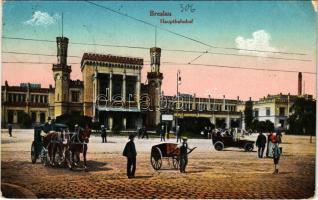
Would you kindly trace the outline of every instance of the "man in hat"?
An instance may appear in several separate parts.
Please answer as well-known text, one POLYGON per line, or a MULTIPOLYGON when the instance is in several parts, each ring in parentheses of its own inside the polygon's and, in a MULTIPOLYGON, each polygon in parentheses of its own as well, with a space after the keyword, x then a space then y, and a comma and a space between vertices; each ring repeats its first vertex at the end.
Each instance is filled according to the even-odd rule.
POLYGON ((103 124, 102 126, 101 124, 101 131, 102 143, 105 143, 103 142, 107 143, 107 136, 106 129, 103 124))
POLYGON ((123 152, 123 156, 127 157, 127 174, 128 178, 133 178, 135 177, 136 163, 136 158, 137 154, 134 142, 134 137, 136 137, 132 134, 130 135, 129 136, 129 141, 126 145, 123 152))
POLYGON ((187 141, 187 137, 183 137, 182 140, 183 140, 182 144, 180 148, 180 171, 181 173, 185 173, 185 171, 188 161, 188 149, 191 150, 188 146, 187 141))
POLYGON ((256 145, 258 148, 258 158, 263 158, 263 155, 266 143, 266 137, 261 131, 258 136, 256 141, 256 145))

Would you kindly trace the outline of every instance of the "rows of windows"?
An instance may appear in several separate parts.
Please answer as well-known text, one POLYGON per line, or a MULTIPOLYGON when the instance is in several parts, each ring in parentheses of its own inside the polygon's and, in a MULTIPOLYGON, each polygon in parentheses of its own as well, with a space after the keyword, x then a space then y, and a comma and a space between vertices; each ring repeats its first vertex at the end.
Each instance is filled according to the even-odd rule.
POLYGON ((26 94, 10 93, 8 95, 8 101, 11 102, 25 102, 26 98, 26 94))
MULTIPOLYGON (((22 123, 26 116, 24 115, 28 115, 23 111, 19 110, 20 111, 8 110, 8 122, 9 124, 14 123, 22 123), (13 116, 17 115, 16 118, 13 116)), ((38 122, 43 123, 46 121, 46 112, 32 112, 31 111, 30 116, 32 123, 38 122)))
MULTIPOLYGON (((178 104, 173 102, 175 101, 170 101, 168 105, 169 108, 172 108, 177 109, 177 108, 181 110, 191 110, 208 111, 222 111, 222 105, 220 104, 210 104, 210 106, 209 108, 207 103, 194 103, 196 104, 184 102, 180 102, 178 106, 176 105, 178 104), (195 105, 195 107, 192 106, 195 105)), ((223 111, 236 111, 236 106, 232 105, 225 105, 225 110, 223 111)), ((166 104, 162 104, 163 106, 166 104)))
POLYGON ((48 103, 48 96, 46 95, 31 95, 30 97, 30 101, 36 103, 48 103))
MULTIPOLYGON (((9 93, 8 96, 7 100, 10 102, 25 102, 26 100, 26 94, 16 93, 9 93)), ((31 95, 30 98, 30 102, 39 103, 48 103, 48 95, 31 95)))

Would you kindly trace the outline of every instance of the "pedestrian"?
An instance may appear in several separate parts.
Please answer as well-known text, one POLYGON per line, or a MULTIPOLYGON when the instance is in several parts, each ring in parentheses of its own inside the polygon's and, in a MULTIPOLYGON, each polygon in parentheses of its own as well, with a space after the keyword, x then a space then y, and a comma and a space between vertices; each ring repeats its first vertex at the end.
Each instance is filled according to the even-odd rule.
POLYGON ((165 130, 164 125, 162 125, 160 131, 160 137, 161 141, 165 141, 165 130))
POLYGON ((127 175, 129 179, 131 178, 135 178, 136 162, 136 158, 137 154, 134 142, 134 137, 136 137, 132 134, 130 135, 129 136, 129 140, 130 140, 126 145, 123 152, 123 156, 127 157, 127 175))
POLYGON ((148 140, 149 138, 148 133, 146 128, 144 125, 142 128, 142 140, 145 136, 148 140))
POLYGON ((179 139, 181 143, 181 138, 180 127, 181 126, 177 125, 176 130, 177 144, 179 141, 179 139))
POLYGON ((263 155, 266 143, 266 137, 261 131, 258 136, 256 141, 256 145, 258 148, 258 158, 263 158, 263 155))
POLYGON ((274 170, 273 174, 278 174, 278 170, 279 172, 278 167, 280 166, 278 166, 281 153, 281 151, 279 147, 278 142, 274 143, 272 151, 274 164, 274 170))
POLYGON ((102 126, 101 124, 101 131, 102 143, 107 143, 107 134, 106 129, 103 124, 102 126))
POLYGON ((8 124, 8 128, 9 136, 12 137, 12 124, 8 124))
POLYGON ((188 154, 188 149, 192 151, 194 149, 190 149, 188 146, 187 139, 187 137, 184 137, 182 138, 183 142, 180 148, 180 154, 179 158, 180 162, 180 171, 181 173, 185 173, 185 170, 188 163, 188 155, 190 152, 188 154))
POLYGON ((276 137, 277 141, 279 144, 282 143, 282 134, 280 130, 278 128, 276 132, 276 137))
POLYGON ((137 127, 138 133, 138 139, 140 139, 142 135, 142 127, 138 128, 137 127))

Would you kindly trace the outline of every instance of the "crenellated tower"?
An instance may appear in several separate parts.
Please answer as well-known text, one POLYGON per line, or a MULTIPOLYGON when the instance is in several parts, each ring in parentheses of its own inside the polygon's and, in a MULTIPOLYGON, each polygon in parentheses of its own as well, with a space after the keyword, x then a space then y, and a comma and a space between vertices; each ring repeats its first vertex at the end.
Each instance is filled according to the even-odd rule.
POLYGON ((69 84, 70 80, 71 66, 67 65, 67 55, 68 45, 69 39, 65 37, 58 37, 56 38, 57 48, 57 64, 53 64, 53 69, 52 67, 55 84, 55 91, 54 116, 56 117, 68 112, 69 92, 69 84))
POLYGON ((151 127, 156 127, 157 124, 160 123, 160 103, 161 87, 163 78, 163 74, 161 73, 160 72, 160 65, 161 49, 157 47, 154 47, 150 49, 151 66, 151 72, 147 72, 148 86, 148 92, 150 100, 150 105, 147 117, 147 125, 151 127))

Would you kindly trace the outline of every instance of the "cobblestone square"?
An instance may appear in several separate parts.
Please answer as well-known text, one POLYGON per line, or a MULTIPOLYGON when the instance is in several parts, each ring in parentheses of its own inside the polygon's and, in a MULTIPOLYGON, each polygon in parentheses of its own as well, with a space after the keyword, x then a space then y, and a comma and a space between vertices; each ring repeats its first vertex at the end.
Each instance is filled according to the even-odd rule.
MULTIPOLYGON (((122 155, 122 151, 127 141, 127 137, 108 137, 109 143, 101 143, 101 138, 92 135, 88 147, 88 172, 81 170, 70 171, 69 169, 45 167, 38 162, 32 165, 30 157, 30 149, 33 138, 33 130, 15 130, 12 138, 8 137, 8 133, 4 130, 2 134, 1 159, 1 182, 20 186, 31 191, 39 198, 176 198, 275 198, 309 198, 314 196, 315 186, 315 142, 309 144, 309 136, 283 136, 283 154, 280 161, 280 172, 277 176, 273 174, 273 160, 268 158, 258 159, 256 149, 252 152, 245 152, 241 149, 229 148, 219 152, 214 150, 209 139, 188 139, 189 147, 198 147, 189 156, 189 162, 186 173, 182 174, 170 167, 168 161, 164 160, 162 169, 155 172, 150 163, 150 154, 151 146, 160 143, 160 138, 142 139, 136 139, 137 157, 136 179, 128 179, 126 175, 126 159, 122 155)), ((168 141, 175 142, 175 138, 168 141)))

